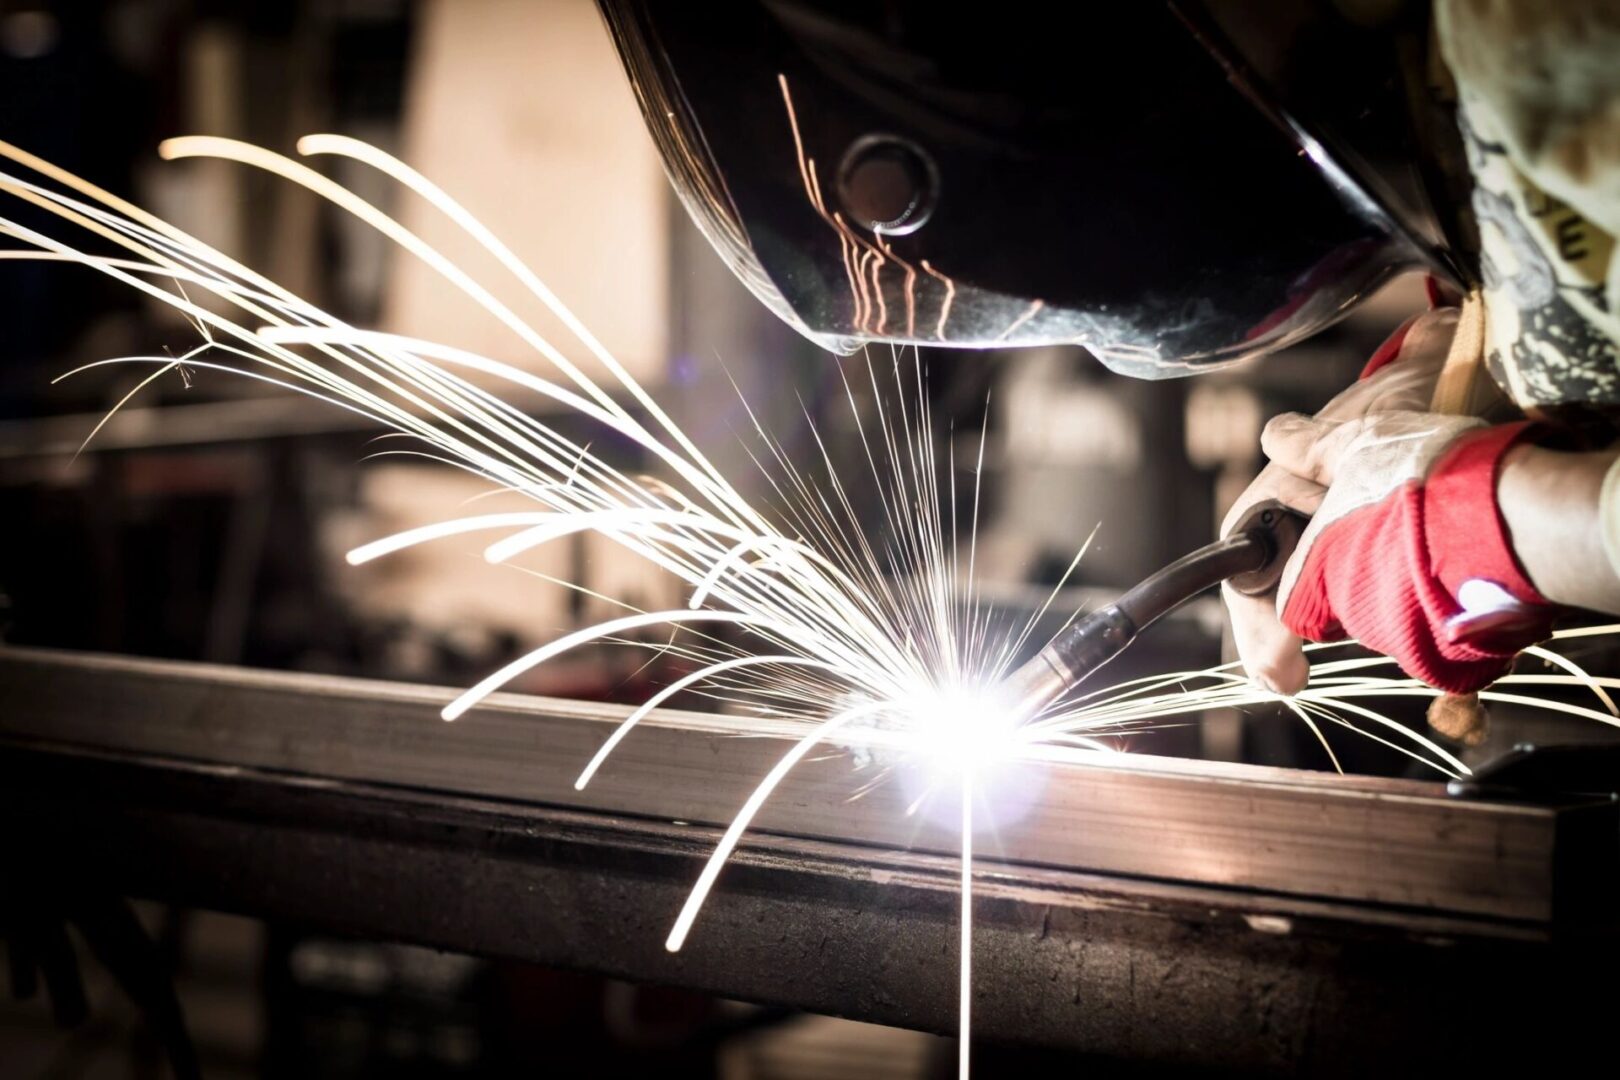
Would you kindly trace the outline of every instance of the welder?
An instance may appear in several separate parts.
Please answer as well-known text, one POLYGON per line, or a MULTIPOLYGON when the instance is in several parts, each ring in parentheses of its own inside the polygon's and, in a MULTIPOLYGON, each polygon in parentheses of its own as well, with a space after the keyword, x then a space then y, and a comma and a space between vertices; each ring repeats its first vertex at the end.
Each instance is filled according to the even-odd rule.
POLYGON ((1362 377, 1314 416, 1281 415, 1261 435, 1270 463, 1230 512, 1229 530, 1272 499, 1311 517, 1272 589, 1257 596, 1226 589, 1238 650, 1251 678, 1282 694, 1301 690, 1308 676, 1301 641, 1357 638, 1430 684, 1459 695, 1488 685, 1569 606, 1620 613, 1620 472, 1613 447, 1620 389, 1620 4, 1611 0, 1294 0, 1058 5, 1012 0, 990 6, 785 0, 694 5, 638 0, 602 0, 605 15, 669 174, 687 209, 740 278, 785 321, 838 354, 880 341, 971 348, 1080 344, 1117 373, 1146 379, 1197 373, 1265 355, 1319 332, 1398 272, 1426 271, 1433 309, 1402 326, 1368 361, 1362 377))

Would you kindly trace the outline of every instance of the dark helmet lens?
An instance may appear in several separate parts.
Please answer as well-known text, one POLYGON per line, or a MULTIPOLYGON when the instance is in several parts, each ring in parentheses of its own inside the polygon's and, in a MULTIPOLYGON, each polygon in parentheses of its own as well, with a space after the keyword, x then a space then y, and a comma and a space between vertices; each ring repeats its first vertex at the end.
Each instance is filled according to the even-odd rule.
POLYGON ((1056 6, 1015 2, 990 15, 935 4, 794 2, 683 4, 604 0, 603 7, 677 190, 707 235, 750 288, 779 315, 828 348, 844 353, 877 340, 960 346, 1069 343, 1084 345, 1112 367, 1141 377, 1176 374, 1264 352, 1319 329, 1394 271, 1421 262, 1419 250, 1318 144, 1253 98, 1167 4, 1056 6))

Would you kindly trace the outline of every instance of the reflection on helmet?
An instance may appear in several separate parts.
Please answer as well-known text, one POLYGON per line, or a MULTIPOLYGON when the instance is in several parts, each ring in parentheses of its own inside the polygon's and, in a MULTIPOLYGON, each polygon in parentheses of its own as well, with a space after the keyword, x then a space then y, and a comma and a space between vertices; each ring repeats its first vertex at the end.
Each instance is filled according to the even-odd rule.
POLYGON ((998 5, 994 15, 904 0, 882 5, 805 0, 689 4, 602 0, 609 25, 674 185, 694 219, 740 278, 776 313, 820 344, 842 354, 876 341, 972 347, 1065 343, 1084 345, 1113 369, 1144 378, 1182 374, 1273 350, 1321 329, 1395 271, 1434 261, 1369 186, 1241 74, 1212 28, 1180 4, 1079 5, 1066 15, 1020 0, 998 5))

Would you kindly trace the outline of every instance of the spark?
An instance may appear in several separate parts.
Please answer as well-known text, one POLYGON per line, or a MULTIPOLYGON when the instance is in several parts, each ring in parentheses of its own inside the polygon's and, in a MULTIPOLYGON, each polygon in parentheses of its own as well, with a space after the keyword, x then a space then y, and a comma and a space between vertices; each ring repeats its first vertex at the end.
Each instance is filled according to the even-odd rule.
POLYGON ((1006 341, 1018 330, 1037 315, 1046 304, 1043 299, 1036 299, 997 336, 997 341, 1006 341))
POLYGON ((895 253, 891 245, 883 239, 880 229, 874 229, 874 240, 881 248, 884 254, 904 269, 905 273, 902 291, 906 305, 906 328, 905 335, 907 342, 916 338, 916 303, 915 288, 917 276, 915 267, 895 253))
MULTIPOLYGON (((690 590, 680 608, 646 610, 522 567, 514 568, 619 606, 624 613, 553 639, 484 677, 442 710, 446 721, 463 716, 491 693, 571 649, 615 642, 692 662, 696 668, 655 693, 612 731, 575 780, 583 789, 652 710, 682 693, 704 694, 758 712, 763 729, 796 739, 731 820, 672 925, 666 945, 681 949, 733 851, 784 777, 816 748, 887 747, 922 763, 929 776, 914 809, 945 789, 960 791, 960 1071, 969 1067, 974 831, 996 824, 989 794, 995 764, 1007 761, 1054 762, 1074 750, 1111 753, 1118 737, 1211 709, 1281 704, 1314 732, 1332 758, 1324 727, 1344 727, 1456 776, 1468 768, 1441 745, 1364 704, 1368 699, 1433 696, 1420 682, 1370 673, 1386 660, 1354 658, 1317 663, 1306 690, 1286 700, 1250 684, 1231 666, 1141 678, 1100 691, 1081 688, 1021 725, 996 705, 993 693, 1091 543, 1088 537, 1043 607, 1020 626, 996 627, 975 588, 984 431, 975 464, 965 575, 957 546, 955 457, 940 462, 917 355, 894 351, 887 366, 868 354, 864 389, 840 372, 855 429, 857 464, 877 493, 885 541, 870 538, 839 464, 813 423, 814 460, 796 462, 751 410, 760 466, 782 505, 769 512, 747 501, 605 347, 509 249, 447 194, 391 155, 347 137, 316 134, 298 142, 301 154, 342 156, 373 167, 416 193, 461 228, 552 313, 607 376, 600 382, 467 273, 383 211, 302 163, 248 144, 212 137, 171 140, 162 147, 166 158, 214 157, 269 171, 305 188, 365 222, 431 268, 533 348, 543 375, 440 343, 353 327, 162 220, 6 143, 0 148, 19 173, 0 172, 0 191, 57 217, 62 237, 0 215, 0 236, 18 245, 0 255, 81 265, 175 309, 204 340, 180 356, 130 356, 84 364, 69 375, 125 363, 156 368, 106 414, 109 419, 144 387, 175 368, 230 372, 347 410, 421 446, 409 452, 465 470, 534 503, 533 511, 460 516, 371 540, 346 555, 354 566, 451 537, 490 533, 483 558, 504 565, 549 541, 588 531, 646 561, 690 590), (640 448, 665 475, 630 474, 514 403, 520 396, 549 402, 640 448), (668 639, 648 643, 633 638, 655 626, 669 629, 668 639), (471 374, 501 381, 511 399, 470 380, 471 374)), ((1564 675, 1511 675, 1480 696, 1620 726, 1614 699, 1620 680, 1594 677, 1561 653, 1532 651, 1564 675), (1515 692, 1515 687, 1587 691, 1602 709, 1515 692)), ((808 199, 840 234, 860 325, 887 320, 880 270, 890 260, 907 269, 907 332, 914 332, 910 264, 867 243, 823 205, 813 159, 804 154, 785 79, 781 82, 808 199)), ((920 262, 947 290, 934 333, 943 339, 955 289, 950 277, 920 262)), ((1559 639, 1619 632, 1614 626, 1566 632, 1559 639)), ((1003 337, 1039 312, 1036 300, 1003 337)), ((897 772, 887 760, 872 785, 897 772)))
POLYGON ((849 281, 854 308, 853 321, 857 328, 864 328, 868 306, 863 279, 855 270, 855 254, 860 242, 837 215, 828 213, 822 196, 813 158, 806 155, 789 84, 785 74, 779 74, 778 78, 801 177, 807 198, 818 214, 838 232, 845 272, 849 281))
MULTIPOLYGON (((301 162, 237 141, 203 136, 171 140, 161 147, 165 158, 212 157, 262 169, 302 186, 379 231, 513 331, 548 367, 539 374, 447 345, 353 327, 140 209, 6 145, 0 153, 51 183, 0 173, 0 189, 87 233, 102 251, 0 217, 0 233, 24 248, 3 255, 76 263, 175 308, 205 340, 180 360, 200 370, 232 371, 349 410, 423 445, 410 453, 465 469, 537 504, 530 513, 466 514, 358 545, 346 558, 354 566, 453 536, 493 533, 484 558, 502 564, 559 537, 590 531, 621 545, 683 582, 692 590, 683 609, 627 612, 552 640, 479 680, 442 711, 448 721, 463 716, 491 692, 569 650, 663 625, 687 635, 662 647, 699 664, 696 670, 662 689, 618 726, 579 775, 583 787, 651 709, 687 690, 740 699, 807 729, 731 821, 670 932, 670 948, 680 948, 735 847, 782 778, 816 746, 869 722, 868 737, 898 745, 929 744, 922 732, 937 727, 953 767, 966 778, 988 749, 975 726, 986 714, 983 699, 940 695, 941 672, 962 687, 984 686, 1010 662, 983 633, 967 636, 958 610, 954 536, 947 561, 931 428, 921 397, 896 355, 891 379, 901 401, 860 431, 862 456, 880 492, 894 542, 877 546, 865 536, 827 448, 815 434, 827 485, 811 483, 761 427, 767 459, 785 467, 773 482, 789 504, 779 523, 746 502, 647 394, 526 266, 457 203, 401 162, 354 140, 318 134, 298 143, 301 153, 346 156, 378 169, 416 192, 461 227, 555 314, 609 375, 601 384, 470 275, 387 214, 301 162), (495 377, 513 390, 552 402, 633 442, 669 472, 662 480, 627 474, 470 378, 471 374, 495 377), (719 624, 744 632, 748 651, 703 632, 719 624), (626 397, 643 409, 644 422, 621 403, 626 397), (198 303, 187 289, 224 303, 198 303)), ((880 270, 890 259, 824 208, 812 158, 800 156, 807 195, 847 244, 861 318, 881 327, 888 318, 880 270)), ((128 357, 84 365, 74 375, 112 363, 155 363, 143 387, 178 365, 170 358, 128 357)), ((871 390, 882 398, 875 364, 871 390)))
POLYGON ((751 794, 731 823, 699 876, 666 941, 666 948, 672 953, 680 950, 720 871, 758 811, 791 769, 811 750, 834 731, 861 717, 875 714, 887 707, 886 703, 870 703, 837 714, 816 727, 783 756, 751 794))
POLYGON ((946 290, 941 306, 935 332, 936 340, 944 341, 946 337, 946 328, 955 294, 955 283, 950 277, 935 269, 927 259, 921 259, 920 264, 925 271, 943 284, 946 290))

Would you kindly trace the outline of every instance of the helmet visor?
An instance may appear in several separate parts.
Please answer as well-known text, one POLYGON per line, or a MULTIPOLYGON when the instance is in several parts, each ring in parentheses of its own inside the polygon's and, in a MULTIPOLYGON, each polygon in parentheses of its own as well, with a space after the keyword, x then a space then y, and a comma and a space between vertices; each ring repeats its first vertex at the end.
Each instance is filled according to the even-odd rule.
POLYGON ((1317 331, 1392 274, 1423 261, 1419 249, 1317 142, 1276 112, 1265 110, 1168 7, 1152 4, 1078 5, 1074 27, 1056 27, 1046 4, 994 18, 951 14, 938 5, 776 2, 695 5, 603 0, 604 12, 674 186, 694 219, 742 281, 777 314, 829 350, 847 354, 872 341, 967 347, 1079 344, 1116 370, 1142 378, 1182 374, 1267 352, 1317 331))

